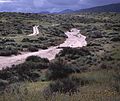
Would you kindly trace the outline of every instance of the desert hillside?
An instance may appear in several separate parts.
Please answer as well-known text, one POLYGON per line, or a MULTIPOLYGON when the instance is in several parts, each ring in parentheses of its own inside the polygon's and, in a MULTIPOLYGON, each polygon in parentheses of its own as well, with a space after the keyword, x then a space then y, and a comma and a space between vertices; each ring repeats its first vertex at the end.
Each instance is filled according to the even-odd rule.
POLYGON ((99 13, 93 12, 87 12, 67 14, 45 14, 23 13, 4 13, 0 13, 0 101, 108 101, 120 101, 120 66, 120 17, 120 13, 107 13, 103 12, 99 13))

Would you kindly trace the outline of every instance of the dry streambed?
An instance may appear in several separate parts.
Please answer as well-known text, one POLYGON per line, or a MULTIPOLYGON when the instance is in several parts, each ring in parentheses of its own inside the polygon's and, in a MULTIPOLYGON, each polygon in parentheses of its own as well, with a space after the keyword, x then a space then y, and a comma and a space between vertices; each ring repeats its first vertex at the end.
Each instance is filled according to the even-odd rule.
MULTIPOLYGON (((64 43, 59 45, 60 46, 50 47, 49 48, 44 50, 40 50, 37 52, 29 52, 15 56, 5 57, 0 57, 0 69, 8 67, 12 67, 10 66, 15 65, 22 63, 26 60, 27 57, 34 55, 40 56, 42 58, 48 58, 50 60, 54 59, 56 55, 57 54, 63 49, 61 48, 61 49, 57 47, 71 47, 74 48, 86 46, 87 45, 86 38, 84 35, 80 34, 80 30, 75 29, 71 29, 71 31, 69 32, 64 33, 68 36, 68 37, 64 43)), ((34 32, 34 33, 29 36, 35 35, 38 33, 36 32, 40 33, 37 31, 34 32)), ((36 28, 33 28, 37 30, 37 26, 36 28)))

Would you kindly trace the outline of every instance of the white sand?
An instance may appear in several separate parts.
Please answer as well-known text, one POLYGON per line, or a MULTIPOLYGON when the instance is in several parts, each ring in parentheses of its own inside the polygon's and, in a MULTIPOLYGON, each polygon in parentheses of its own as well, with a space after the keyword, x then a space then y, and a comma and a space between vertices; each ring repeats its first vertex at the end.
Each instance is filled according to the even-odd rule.
POLYGON ((70 47, 74 48, 78 47, 82 47, 87 45, 86 38, 86 37, 81 34, 80 35, 80 30, 75 29, 71 29, 71 32, 67 32, 65 33, 68 37, 64 43, 59 46, 62 47, 70 47))
MULTIPOLYGON (((65 33, 68 37, 64 43, 58 46, 47 48, 49 49, 44 50, 40 50, 37 52, 27 52, 27 53, 15 56, 5 57, 0 57, 0 69, 8 67, 12 67, 10 66, 15 65, 22 63, 26 60, 26 58, 30 56, 35 55, 39 56, 43 58, 48 58, 50 60, 54 59, 56 55, 57 54, 63 49, 58 49, 58 47, 70 47, 74 48, 86 46, 87 45, 86 38, 86 37, 80 34, 80 30, 74 29, 72 29, 71 32, 67 32, 65 33)), ((33 34, 37 35, 34 33, 33 33, 33 34)), ((37 26, 36 28, 38 28, 37 26)))
POLYGON ((40 26, 34 26, 33 29, 33 33, 27 36, 35 36, 39 34, 39 31, 38 27, 40 26))

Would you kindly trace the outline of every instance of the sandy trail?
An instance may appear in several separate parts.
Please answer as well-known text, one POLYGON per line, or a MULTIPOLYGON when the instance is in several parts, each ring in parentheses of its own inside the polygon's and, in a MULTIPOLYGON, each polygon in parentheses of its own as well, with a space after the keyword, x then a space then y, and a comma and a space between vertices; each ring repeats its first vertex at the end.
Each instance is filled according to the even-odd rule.
POLYGON ((39 30, 38 27, 40 26, 34 26, 33 29, 33 34, 27 35, 30 36, 35 36, 39 34, 39 30))
POLYGON ((12 67, 10 66, 15 65, 22 63, 26 60, 26 58, 30 56, 35 55, 39 56, 43 58, 48 58, 50 60, 54 59, 56 55, 57 54, 63 49, 57 48, 60 47, 70 47, 74 48, 78 47, 82 47, 87 45, 86 38, 86 37, 80 34, 80 30, 74 29, 72 29, 71 32, 67 32, 65 33, 68 37, 64 43, 58 46, 47 48, 49 49, 44 50, 40 50, 37 52, 27 52, 27 53, 15 56, 5 57, 0 57, 0 69, 8 67, 12 67))
POLYGON ((73 48, 86 46, 87 45, 86 38, 84 35, 80 34, 80 30, 75 29, 71 29, 71 32, 67 32, 65 33, 68 37, 64 43, 59 46, 62 47, 72 47, 73 48))
POLYGON ((54 59, 56 54, 58 54, 59 53, 61 49, 57 49, 57 47, 51 47, 51 48, 44 50, 40 50, 37 52, 32 52, 34 53, 28 52, 28 53, 15 56, 7 57, 0 57, 0 69, 6 67, 11 67, 12 65, 16 65, 24 62, 27 57, 34 55, 39 56, 43 58, 48 58, 50 60, 54 59))

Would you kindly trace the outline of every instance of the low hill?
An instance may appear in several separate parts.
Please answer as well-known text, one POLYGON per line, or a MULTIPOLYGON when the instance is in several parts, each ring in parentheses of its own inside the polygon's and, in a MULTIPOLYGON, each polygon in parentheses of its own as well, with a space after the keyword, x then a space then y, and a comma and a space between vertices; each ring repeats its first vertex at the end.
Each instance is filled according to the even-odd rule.
POLYGON ((65 9, 67 10, 64 10, 58 13, 61 14, 70 13, 74 12, 74 11, 70 9, 65 9))
POLYGON ((76 12, 120 12, 120 3, 115 3, 117 4, 111 4, 102 6, 92 7, 94 8, 83 9, 75 11, 76 12))

